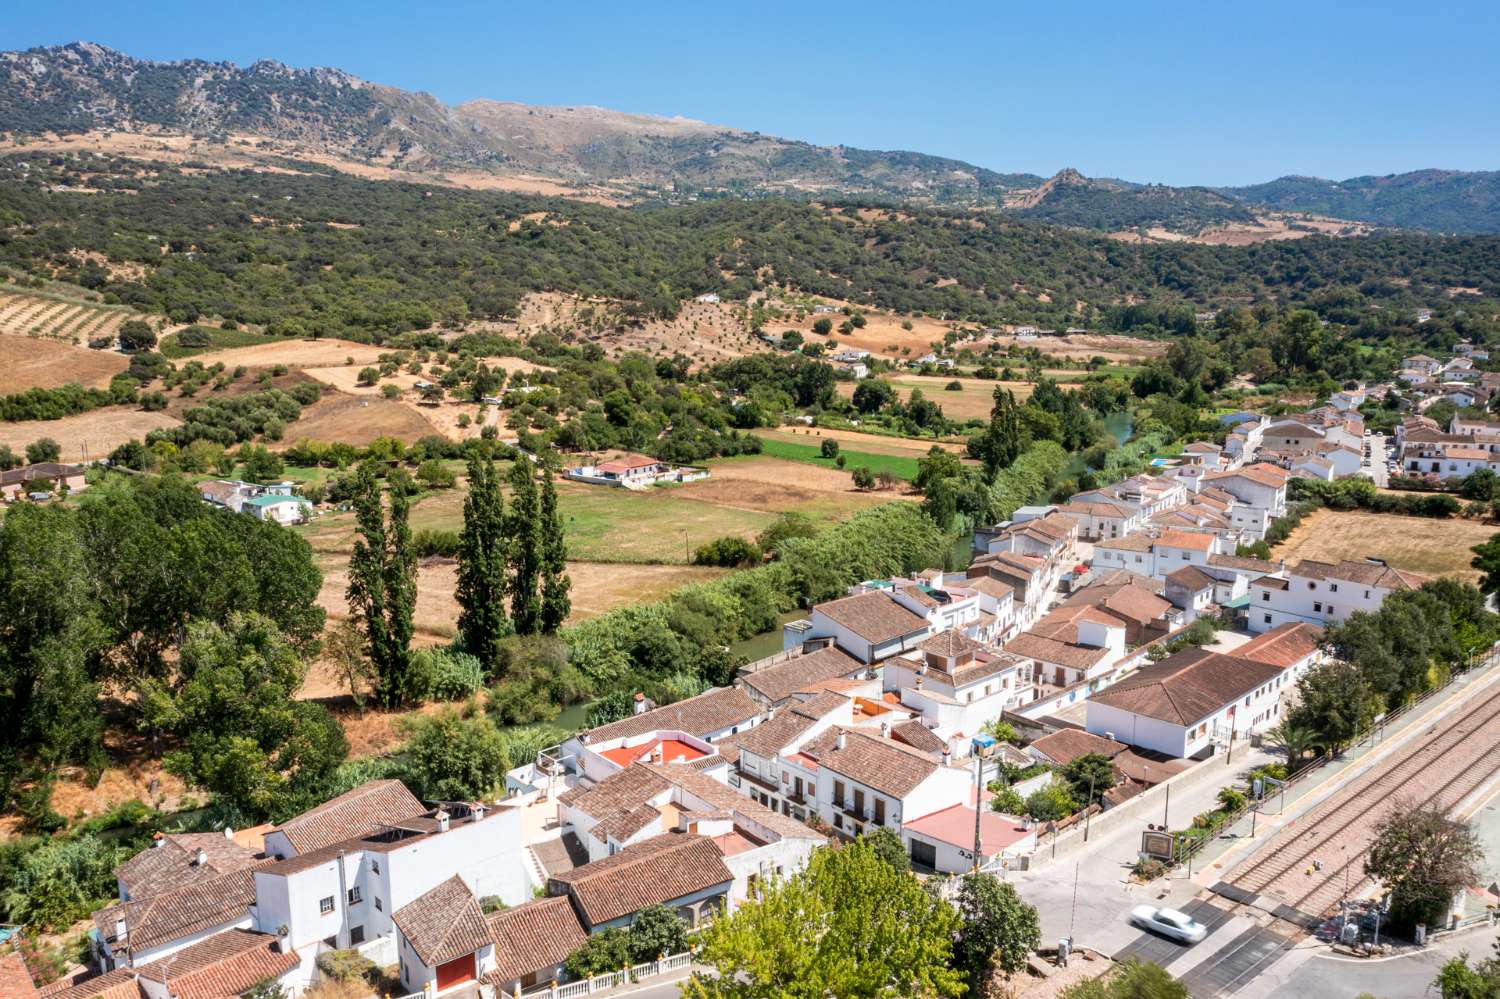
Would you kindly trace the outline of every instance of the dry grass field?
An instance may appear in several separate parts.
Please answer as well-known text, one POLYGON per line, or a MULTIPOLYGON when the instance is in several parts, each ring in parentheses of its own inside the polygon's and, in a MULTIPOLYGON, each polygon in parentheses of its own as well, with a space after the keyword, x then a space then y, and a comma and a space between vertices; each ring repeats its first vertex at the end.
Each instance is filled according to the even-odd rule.
POLYGON ((328 394, 311 406, 304 409, 302 417, 288 427, 283 444, 288 446, 300 440, 338 441, 363 446, 380 437, 396 437, 410 443, 423 436, 438 433, 438 428, 424 414, 423 409, 409 402, 334 394, 328 394))
POLYGON ((710 479, 684 485, 673 492, 677 495, 727 508, 776 513, 801 512, 816 520, 840 520, 868 506, 908 497, 900 486, 889 490, 860 491, 853 488, 850 472, 779 458, 759 456, 720 460, 712 463, 710 479))
POLYGON ((793 425, 774 430, 757 430, 755 435, 768 440, 780 440, 800 444, 820 444, 823 438, 832 438, 839 441, 842 446, 854 451, 910 457, 920 457, 928 453, 934 445, 956 453, 963 453, 965 445, 954 441, 940 441, 873 434, 852 430, 818 427, 806 427, 793 425))
MULTIPOLYGON (((996 381, 948 376, 930 376, 896 373, 884 377, 896 388, 903 402, 909 399, 913 389, 920 389, 928 400, 938 404, 946 417, 953 420, 988 419, 993 405, 993 393, 997 387, 1008 388, 1019 401, 1028 398, 1034 389, 1032 383, 1021 381, 996 381), (962 387, 960 391, 949 390, 945 387, 956 379, 962 387)), ((1075 387, 1076 383, 1061 380, 1068 377, 1077 378, 1080 372, 1059 369, 1043 373, 1058 379, 1062 387, 1075 387)), ((837 390, 846 398, 851 398, 857 383, 840 381, 837 390)))
POLYGON ((62 460, 71 462, 102 457, 121 444, 133 439, 143 438, 150 430, 180 425, 179 420, 165 412, 147 412, 129 406, 103 408, 53 421, 0 422, 0 442, 20 453, 26 444, 43 437, 51 438, 61 445, 62 460))
POLYGON ((377 364, 380 355, 390 351, 376 346, 334 339, 287 339, 280 341, 227 349, 195 355, 193 359, 202 362, 206 367, 222 361, 228 368, 243 365, 251 368, 284 365, 289 368, 310 368, 347 367, 356 373, 361 367, 377 364))
POLYGON ((1277 559, 1333 561, 1371 557, 1383 559, 1395 568, 1431 575, 1453 576, 1472 583, 1480 574, 1470 567, 1471 547, 1493 537, 1497 530, 1494 525, 1468 519, 1441 520, 1354 511, 1323 510, 1312 512, 1273 553, 1277 559))
POLYGON ((0 334, 0 372, 4 372, 4 393, 19 392, 34 388, 57 388, 72 381, 88 387, 106 387, 113 376, 125 370, 129 364, 128 358, 112 351, 94 350, 55 340, 12 334, 0 334))

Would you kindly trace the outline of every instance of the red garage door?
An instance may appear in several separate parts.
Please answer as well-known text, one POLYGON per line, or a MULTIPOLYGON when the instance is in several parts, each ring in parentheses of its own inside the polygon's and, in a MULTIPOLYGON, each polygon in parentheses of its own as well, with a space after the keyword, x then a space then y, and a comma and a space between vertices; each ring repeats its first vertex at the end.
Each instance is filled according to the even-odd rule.
POLYGON ((474 955, 469 955, 441 965, 437 968, 437 990, 443 991, 474 979, 475 964, 474 955))

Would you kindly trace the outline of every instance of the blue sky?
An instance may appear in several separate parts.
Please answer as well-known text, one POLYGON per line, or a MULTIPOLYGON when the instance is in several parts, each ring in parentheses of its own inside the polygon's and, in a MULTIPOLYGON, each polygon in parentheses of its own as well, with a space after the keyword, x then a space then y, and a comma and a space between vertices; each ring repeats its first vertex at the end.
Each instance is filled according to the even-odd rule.
POLYGON ((267 57, 298 66, 333 65, 374 81, 428 92, 449 103, 482 97, 548 104, 591 104, 631 111, 684 116, 815 142, 948 155, 1001 171, 1052 172, 1069 165, 1089 175, 1178 184, 1249 184, 1292 172, 1337 178, 1424 168, 1500 169, 1500 2, 1281 2, 1016 2, 714 3, 537 3, 283 2, 62 2, 14 4, 0 24, 0 48, 13 50, 86 38, 151 59, 201 58, 245 63, 267 57))

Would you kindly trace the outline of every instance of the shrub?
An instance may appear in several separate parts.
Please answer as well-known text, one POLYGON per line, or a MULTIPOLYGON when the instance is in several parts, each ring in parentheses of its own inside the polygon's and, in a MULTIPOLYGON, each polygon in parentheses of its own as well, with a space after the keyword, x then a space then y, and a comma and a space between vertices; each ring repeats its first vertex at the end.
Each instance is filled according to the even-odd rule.
POLYGON ((366 979, 376 968, 376 964, 353 949, 341 949, 323 952, 316 959, 317 967, 322 973, 339 982, 349 982, 366 979))
POLYGON ((693 563, 697 565, 736 567, 753 564, 761 559, 761 553, 755 545, 738 536, 726 536, 701 546, 694 554, 693 563))
POLYGON ((412 670, 426 680, 426 695, 428 699, 448 702, 461 701, 478 692, 484 681, 482 665, 476 657, 460 651, 449 649, 422 648, 412 651, 412 670))
POLYGON ((825 438, 820 445, 820 453, 822 458, 829 459, 833 459, 838 455, 840 448, 839 442, 833 438, 825 438))
POLYGON ((1058 783, 1052 783, 1032 793, 1025 801, 1027 814, 1039 821, 1055 821, 1066 817, 1074 813, 1078 807, 1066 786, 1058 783))
POLYGON ((418 557, 436 556, 445 557, 456 557, 460 548, 460 533, 450 529, 423 529, 414 533, 412 544, 418 557))
POLYGON ((1247 794, 1231 787, 1225 787, 1218 792, 1217 799, 1221 810, 1228 815, 1238 811, 1244 807, 1248 800, 1247 794))
POLYGON ((1155 858, 1141 858, 1136 861, 1132 869, 1133 874, 1142 881, 1152 881, 1166 873, 1166 866, 1164 862, 1155 858))
POLYGON ((945 385, 945 391, 963 391, 963 384, 956 378, 945 385))

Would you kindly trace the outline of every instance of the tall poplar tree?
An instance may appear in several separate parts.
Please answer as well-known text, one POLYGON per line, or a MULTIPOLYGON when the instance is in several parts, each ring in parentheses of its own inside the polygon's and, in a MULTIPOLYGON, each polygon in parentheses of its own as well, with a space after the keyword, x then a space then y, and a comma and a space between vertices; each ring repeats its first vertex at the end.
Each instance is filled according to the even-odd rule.
POLYGON ((499 642, 512 631, 506 608, 506 525, 503 501, 497 473, 491 455, 475 452, 468 461, 468 490, 463 513, 464 521, 459 550, 456 598, 461 608, 458 620, 460 638, 464 648, 481 660, 487 672, 493 672, 497 665, 499 642))
POLYGON ((511 603, 511 612, 515 633, 524 635, 538 633, 542 627, 541 604, 538 589, 542 566, 543 536, 538 495, 533 467, 525 456, 518 456, 509 475, 512 494, 506 529, 508 540, 508 573, 507 588, 511 603))
POLYGON ((984 475, 986 482, 992 482, 999 470, 1012 464, 1020 455, 1024 447, 1024 433, 1021 426, 1018 407, 1011 391, 1002 387, 997 387, 992 395, 994 400, 990 422, 979 443, 980 456, 983 462, 984 475))
POLYGON ((357 534, 351 558, 347 600, 364 634, 378 678, 377 697, 387 707, 403 704, 422 693, 413 689, 414 681, 410 667, 410 647, 416 591, 416 559, 409 526, 410 500, 403 489, 391 489, 388 520, 381 500, 382 492, 373 461, 367 461, 355 472, 352 489, 357 522, 357 534))
POLYGON ((544 472, 541 500, 541 524, 542 538, 541 561, 542 578, 541 585, 541 630, 547 634, 553 634, 562 626, 571 609, 570 592, 571 582, 566 572, 566 548, 562 524, 557 503, 557 497, 551 469, 547 468, 544 472))

